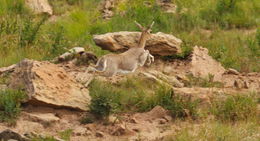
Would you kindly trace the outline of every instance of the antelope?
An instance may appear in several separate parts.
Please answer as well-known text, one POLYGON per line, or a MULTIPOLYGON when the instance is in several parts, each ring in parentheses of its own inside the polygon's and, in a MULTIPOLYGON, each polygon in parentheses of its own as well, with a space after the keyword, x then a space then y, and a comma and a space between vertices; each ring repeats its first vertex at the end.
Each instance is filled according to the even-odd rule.
POLYGON ((124 74, 134 72, 139 66, 143 67, 146 62, 148 58, 148 63, 146 64, 150 65, 152 61, 153 63, 154 61, 154 57, 150 54, 149 50, 144 49, 147 39, 149 39, 151 34, 150 35, 151 29, 154 24, 154 22, 152 22, 152 24, 146 28, 145 28, 135 21, 135 23, 140 29, 142 31, 140 39, 137 46, 129 49, 126 51, 120 54, 108 54, 103 56, 97 61, 96 65, 90 68, 90 70, 101 73, 104 76, 109 77, 113 76, 118 73, 120 73, 124 74))

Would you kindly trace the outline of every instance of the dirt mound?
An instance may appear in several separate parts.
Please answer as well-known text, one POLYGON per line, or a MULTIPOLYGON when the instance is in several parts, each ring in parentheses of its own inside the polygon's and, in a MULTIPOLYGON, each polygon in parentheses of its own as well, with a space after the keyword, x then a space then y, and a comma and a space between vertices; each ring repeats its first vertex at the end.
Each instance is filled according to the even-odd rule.
POLYGON ((224 74, 225 70, 223 66, 218 62, 212 58, 212 57, 208 55, 208 49, 201 47, 195 46, 193 49, 190 65, 190 70, 193 75, 197 77, 208 77, 209 74, 214 75, 214 81, 221 81, 222 77, 222 74, 224 74))
MULTIPOLYGON (((94 38, 95 43, 103 49, 108 50, 114 52, 121 52, 125 51, 130 48, 136 47, 139 39, 140 39, 141 32, 130 32, 125 31, 121 32, 118 32, 110 33, 99 35, 95 35, 94 38)), ((151 38, 147 40, 147 42, 145 48, 149 50, 151 54, 155 55, 164 56, 173 55, 181 52, 181 50, 180 46, 182 42, 181 40, 177 38, 172 35, 159 32, 155 34, 152 34, 151 38)))
POLYGON ((28 97, 28 102, 34 104, 44 104, 52 106, 61 107, 65 107, 74 108, 82 110, 88 110, 87 106, 91 99, 88 93, 88 90, 84 88, 84 86, 76 82, 73 77, 68 74, 64 69, 54 64, 47 62, 41 62, 29 60, 24 60, 19 63, 15 69, 14 73, 12 74, 11 81, 9 87, 17 89, 19 88, 23 88, 27 91, 28 97))

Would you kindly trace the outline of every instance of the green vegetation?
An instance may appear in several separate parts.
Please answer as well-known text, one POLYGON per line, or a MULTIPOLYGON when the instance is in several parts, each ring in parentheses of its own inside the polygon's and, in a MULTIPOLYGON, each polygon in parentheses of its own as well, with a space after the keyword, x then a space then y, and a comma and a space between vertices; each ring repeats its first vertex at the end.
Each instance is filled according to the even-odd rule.
POLYGON ((243 95, 237 94, 239 95, 232 96, 228 96, 227 99, 223 100, 219 100, 213 103, 213 106, 211 110, 212 114, 216 116, 216 118, 221 120, 224 121, 233 121, 244 120, 253 119, 257 118, 257 100, 256 96, 252 95, 243 95))
POLYGON ((59 133, 59 134, 62 140, 63 139, 65 141, 70 141, 70 137, 72 133, 73 130, 72 129, 69 129, 65 130, 59 133))
POLYGON ((258 141, 260 137, 259 134, 260 129, 259 124, 259 123, 254 121, 246 122, 240 122, 233 124, 229 123, 225 123, 214 121, 210 121, 205 123, 199 124, 191 124, 187 127, 178 132, 177 135, 166 138, 165 141, 195 141, 199 140, 206 141, 242 141, 240 140, 247 141, 258 141))
MULTIPOLYGON (((155 106, 159 105, 170 111, 173 117, 180 118, 184 118, 189 116, 196 119, 197 113, 197 107, 198 101, 193 101, 189 98, 186 98, 179 95, 173 93, 173 90, 161 84, 157 84, 153 82, 143 79, 139 80, 133 77, 134 78, 129 78, 125 80, 118 84, 113 84, 101 82, 96 80, 91 83, 90 90, 90 94, 92 97, 90 108, 90 112, 97 116, 99 118, 104 118, 108 117, 111 113, 130 112, 143 112, 148 111, 155 107, 155 106), (146 84, 145 86, 141 84, 146 84)), ((90 122, 88 118, 83 121, 90 122)))
POLYGON ((21 106, 22 99, 23 101, 25 97, 25 93, 23 91, 17 90, 1 90, 0 93, 0 122, 8 122, 6 123, 14 124, 15 123, 15 119, 19 116, 21 110, 20 106, 21 106))
POLYGON ((8 84, 10 80, 10 73, 5 73, 1 75, 0 78, 0 84, 8 84))
MULTIPOLYGON (((34 141, 58 141, 58 139, 57 139, 53 136, 45 136, 37 135, 31 139, 29 140, 34 141)), ((59 140, 61 139, 65 141, 70 141, 70 137, 72 133, 72 130, 71 129, 67 129, 65 130, 60 132, 59 134, 60 138, 59 140)))
POLYGON ((154 0, 148 0, 151 6, 145 6, 143 0, 122 1, 114 8, 115 16, 108 20, 103 20, 101 13, 97 8, 101 1, 99 0, 52 0, 50 2, 54 9, 54 14, 59 16, 55 20, 55 22, 48 20, 48 16, 44 15, 32 15, 30 10, 26 7, 23 0, 2 0, 0 8, 0 54, 1 58, 0 62, 0 66, 6 66, 17 62, 24 58, 31 58, 39 60, 46 60, 51 59, 61 53, 68 48, 75 46, 82 46, 100 56, 108 52, 100 50, 93 42, 91 37, 96 34, 126 30, 133 31, 138 30, 133 21, 137 21, 143 24, 150 24, 152 20, 156 23, 153 29, 154 33, 160 31, 174 35, 183 40, 183 53, 177 57, 182 58, 187 57, 193 46, 198 45, 208 48, 211 55, 226 67, 230 67, 242 71, 260 71, 260 65, 258 62, 260 53, 259 36, 260 3, 256 0, 212 0, 208 1, 192 0, 172 0, 178 7, 175 14, 170 14, 164 13, 154 0))
POLYGON ((192 86, 207 87, 216 87, 220 88, 224 86, 223 85, 221 82, 217 82, 213 81, 214 76, 212 75, 207 75, 209 76, 205 78, 195 77, 193 75, 189 75, 187 76, 189 80, 190 81, 185 82, 185 86, 192 87, 192 86))

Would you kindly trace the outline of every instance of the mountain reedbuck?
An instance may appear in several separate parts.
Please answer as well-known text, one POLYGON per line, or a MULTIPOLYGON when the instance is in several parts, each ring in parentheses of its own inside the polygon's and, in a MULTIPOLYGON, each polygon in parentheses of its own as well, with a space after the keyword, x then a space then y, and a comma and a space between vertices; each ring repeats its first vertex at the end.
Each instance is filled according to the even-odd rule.
POLYGON ((138 23, 135 21, 136 24, 140 29, 142 31, 140 39, 137 46, 129 49, 126 51, 120 54, 108 54, 101 57, 98 61, 95 66, 91 67, 95 72, 97 72, 102 73, 100 74, 107 77, 111 77, 117 73, 127 73, 134 72, 137 68, 139 66, 143 66, 147 60, 148 58, 148 63, 146 64, 150 65, 152 61, 153 62, 154 62, 154 58, 149 52, 149 51, 144 49, 147 39, 149 39, 151 35, 150 32, 152 31, 151 29, 154 23, 154 22, 149 26, 146 28, 142 26, 138 23))

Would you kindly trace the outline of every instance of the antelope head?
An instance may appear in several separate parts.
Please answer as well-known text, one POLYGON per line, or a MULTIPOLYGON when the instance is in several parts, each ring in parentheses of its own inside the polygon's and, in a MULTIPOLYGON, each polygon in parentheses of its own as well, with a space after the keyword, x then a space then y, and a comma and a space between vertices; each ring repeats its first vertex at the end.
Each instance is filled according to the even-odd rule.
POLYGON ((141 31, 142 32, 138 45, 138 47, 144 48, 145 46, 146 40, 150 38, 152 30, 153 24, 154 26, 154 21, 147 27, 143 27, 142 25, 135 21, 135 23, 141 31))

